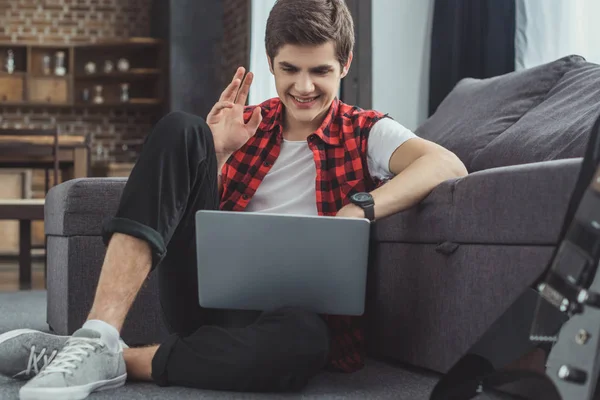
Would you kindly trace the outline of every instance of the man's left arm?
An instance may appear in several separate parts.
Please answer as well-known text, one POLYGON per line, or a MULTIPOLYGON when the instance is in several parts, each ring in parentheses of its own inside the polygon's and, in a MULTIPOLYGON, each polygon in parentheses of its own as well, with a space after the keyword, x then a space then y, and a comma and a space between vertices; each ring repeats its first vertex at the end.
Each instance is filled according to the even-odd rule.
MULTIPOLYGON (((436 186, 447 180, 468 175, 466 167, 454 153, 430 141, 416 137, 402 143, 393 153, 389 162, 389 171, 395 175, 391 180, 371 192, 374 200, 375 219, 379 219, 412 207, 424 199, 436 186)), ((338 216, 364 218, 364 211, 355 204, 349 204, 338 211, 338 216)))

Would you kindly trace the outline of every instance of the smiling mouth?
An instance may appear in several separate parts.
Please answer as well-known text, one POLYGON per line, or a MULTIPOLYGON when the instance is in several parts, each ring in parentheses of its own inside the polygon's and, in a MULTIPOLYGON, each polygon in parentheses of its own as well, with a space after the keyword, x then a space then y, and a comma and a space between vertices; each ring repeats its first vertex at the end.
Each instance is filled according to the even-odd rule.
POLYGON ((302 98, 291 95, 298 103, 309 103, 315 100, 321 96, 317 96, 308 98, 302 98))

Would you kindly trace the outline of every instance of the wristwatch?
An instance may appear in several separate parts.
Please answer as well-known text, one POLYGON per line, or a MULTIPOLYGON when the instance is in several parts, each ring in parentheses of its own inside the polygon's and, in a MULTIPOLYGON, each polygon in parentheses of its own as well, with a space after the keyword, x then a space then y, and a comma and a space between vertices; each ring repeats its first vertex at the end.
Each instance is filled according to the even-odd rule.
POLYGON ((374 206, 374 202, 373 198, 370 193, 363 192, 359 192, 350 196, 350 200, 353 204, 357 205, 362 208, 365 214, 365 217, 372 221, 375 219, 374 206))

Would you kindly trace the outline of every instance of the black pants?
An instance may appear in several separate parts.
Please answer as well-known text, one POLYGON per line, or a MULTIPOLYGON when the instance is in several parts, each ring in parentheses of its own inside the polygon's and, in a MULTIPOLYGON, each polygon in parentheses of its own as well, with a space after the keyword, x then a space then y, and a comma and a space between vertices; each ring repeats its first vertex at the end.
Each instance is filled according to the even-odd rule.
POLYGON ((198 209, 218 209, 217 163, 211 131, 202 118, 181 112, 174 112, 161 119, 147 138, 137 162, 131 173, 122 195, 117 213, 104 227, 104 240, 107 245, 114 232, 124 233, 147 241, 152 249, 152 269, 157 268, 160 300, 166 323, 172 334, 159 348, 152 362, 152 376, 158 385, 176 385, 215 390, 250 391, 297 391, 325 366, 329 349, 329 334, 325 322, 318 315, 293 308, 261 313, 250 313, 250 322, 237 327, 218 323, 220 312, 201 308, 198 302, 194 215, 198 209))

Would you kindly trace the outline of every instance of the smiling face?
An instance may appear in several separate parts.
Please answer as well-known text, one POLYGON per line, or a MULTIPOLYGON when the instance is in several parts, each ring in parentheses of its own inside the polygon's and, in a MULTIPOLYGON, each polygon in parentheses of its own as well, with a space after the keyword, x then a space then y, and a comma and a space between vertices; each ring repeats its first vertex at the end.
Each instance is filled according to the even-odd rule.
POLYGON ((272 62, 269 58, 269 63, 271 71, 274 75, 277 93, 285 108, 284 130, 298 132, 308 135, 319 127, 338 92, 341 79, 347 75, 352 58, 351 52, 346 66, 342 68, 336 54, 333 42, 329 41, 321 45, 313 46, 287 44, 281 47, 272 62))

